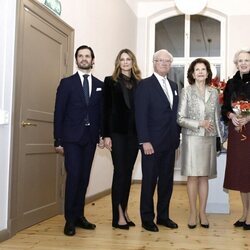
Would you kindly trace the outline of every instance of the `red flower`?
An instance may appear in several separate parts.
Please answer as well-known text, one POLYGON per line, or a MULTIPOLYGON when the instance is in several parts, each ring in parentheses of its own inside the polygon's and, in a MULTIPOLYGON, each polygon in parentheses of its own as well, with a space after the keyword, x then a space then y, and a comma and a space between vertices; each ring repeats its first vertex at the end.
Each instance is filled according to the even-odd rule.
POLYGON ((220 81, 218 77, 216 77, 212 79, 211 84, 210 86, 216 89, 217 89, 219 96, 219 103, 222 104, 223 104, 223 92, 226 86, 226 82, 224 81, 220 81))

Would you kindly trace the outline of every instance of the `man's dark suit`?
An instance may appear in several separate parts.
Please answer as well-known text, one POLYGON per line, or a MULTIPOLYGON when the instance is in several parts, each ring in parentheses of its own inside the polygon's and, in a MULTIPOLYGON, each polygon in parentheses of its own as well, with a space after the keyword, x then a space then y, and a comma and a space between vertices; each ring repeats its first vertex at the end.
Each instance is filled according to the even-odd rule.
POLYGON ((171 110, 170 104, 162 88, 155 75, 153 74, 152 76, 145 79, 140 82, 136 90, 135 101, 136 123, 138 138, 140 144, 150 142, 154 149, 154 154, 150 155, 145 155, 142 148, 142 180, 141 201, 140 208, 142 223, 147 222, 152 222, 155 218, 153 198, 156 185, 158 181, 158 185, 157 220, 165 220, 169 218, 169 205, 173 187, 173 178, 175 155, 175 151, 179 145, 179 139, 180 129, 176 121, 177 117, 178 93, 177 84, 169 80, 173 94, 173 105, 171 110))
POLYGON ((60 145, 64 148, 65 164, 67 175, 66 179, 65 202, 65 217, 66 221, 73 223, 78 219, 83 216, 84 212, 85 195, 89 181, 91 167, 96 147, 99 140, 101 124, 102 100, 102 91, 103 83, 92 75, 92 89, 88 106, 86 103, 81 80, 79 74, 77 73, 69 77, 62 79, 57 90, 54 117, 54 131, 55 145, 56 147, 60 145), (84 121, 87 115, 88 115, 90 125, 87 127, 84 121))

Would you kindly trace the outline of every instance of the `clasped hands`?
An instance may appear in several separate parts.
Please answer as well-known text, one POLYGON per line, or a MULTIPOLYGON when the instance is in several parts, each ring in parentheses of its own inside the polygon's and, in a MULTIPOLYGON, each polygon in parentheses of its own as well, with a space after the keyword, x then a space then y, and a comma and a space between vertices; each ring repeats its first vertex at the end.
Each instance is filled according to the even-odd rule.
POLYGON ((205 128, 204 129, 208 132, 213 132, 214 130, 214 126, 212 121, 210 120, 203 120, 199 122, 199 127, 205 128))

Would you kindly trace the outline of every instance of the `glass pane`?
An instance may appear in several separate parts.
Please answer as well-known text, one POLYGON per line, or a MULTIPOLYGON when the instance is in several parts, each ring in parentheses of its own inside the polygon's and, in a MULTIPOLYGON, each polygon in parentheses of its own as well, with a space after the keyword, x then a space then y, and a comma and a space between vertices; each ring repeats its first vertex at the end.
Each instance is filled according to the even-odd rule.
POLYGON ((220 56, 220 22, 212 18, 204 16, 198 15, 192 15, 191 17, 190 32, 190 56, 193 57, 211 57, 220 56))
POLYGON ((177 83, 179 92, 184 86, 184 65, 172 65, 172 67, 169 73, 168 74, 168 78, 173 81, 177 83))
POLYGON ((160 49, 166 49, 175 57, 184 57, 184 29, 185 15, 180 15, 169 18, 168 18, 156 24, 155 31, 155 51, 159 50, 160 49))

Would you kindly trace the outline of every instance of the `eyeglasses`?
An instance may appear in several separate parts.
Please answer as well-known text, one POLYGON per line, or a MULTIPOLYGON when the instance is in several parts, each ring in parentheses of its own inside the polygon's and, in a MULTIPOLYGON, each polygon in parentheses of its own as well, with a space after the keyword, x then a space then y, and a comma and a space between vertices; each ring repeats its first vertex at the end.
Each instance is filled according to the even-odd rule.
POLYGON ((155 59, 154 61, 161 64, 168 63, 168 64, 172 62, 171 60, 167 59, 155 59))

